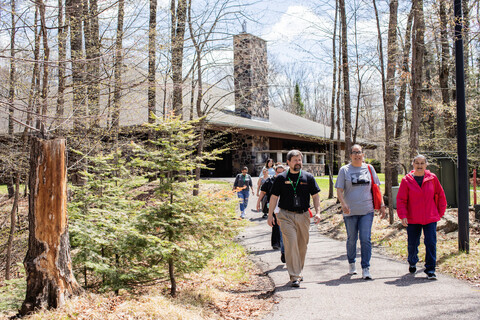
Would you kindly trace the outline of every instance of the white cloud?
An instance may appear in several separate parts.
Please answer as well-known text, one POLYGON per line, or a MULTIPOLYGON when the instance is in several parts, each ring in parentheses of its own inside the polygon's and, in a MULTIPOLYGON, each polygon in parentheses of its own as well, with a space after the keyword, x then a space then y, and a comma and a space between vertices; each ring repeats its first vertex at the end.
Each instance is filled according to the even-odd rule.
POLYGON ((303 6, 296 5, 294 6, 290 6, 285 13, 281 16, 279 21, 273 25, 271 29, 263 38, 268 41, 291 41, 300 37, 302 37, 309 33, 311 26, 319 23, 320 19, 310 8, 303 6))

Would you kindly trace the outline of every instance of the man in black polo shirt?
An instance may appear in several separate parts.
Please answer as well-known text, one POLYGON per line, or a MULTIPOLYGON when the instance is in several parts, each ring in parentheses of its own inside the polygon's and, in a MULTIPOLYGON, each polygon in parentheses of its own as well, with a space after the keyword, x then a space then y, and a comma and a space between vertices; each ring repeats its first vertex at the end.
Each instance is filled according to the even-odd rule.
POLYGON ((308 210, 310 206, 310 196, 312 196, 315 212, 314 220, 317 224, 320 220, 320 211, 319 188, 313 176, 309 173, 302 170, 302 160, 303 156, 301 152, 297 150, 290 150, 287 155, 287 160, 288 170, 277 176, 272 187, 267 224, 273 226, 275 222, 273 217, 273 213, 279 198, 279 205, 280 211, 276 215, 282 233, 285 250, 286 263, 290 278, 292 287, 299 287, 300 283, 303 279, 301 273, 303 269, 309 238, 309 232, 310 218, 308 210))

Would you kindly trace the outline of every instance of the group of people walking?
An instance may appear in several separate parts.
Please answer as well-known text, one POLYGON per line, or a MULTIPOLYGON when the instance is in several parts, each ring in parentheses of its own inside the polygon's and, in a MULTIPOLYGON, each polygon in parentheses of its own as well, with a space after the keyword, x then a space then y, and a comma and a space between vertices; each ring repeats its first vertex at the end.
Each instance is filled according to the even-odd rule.
MULTIPOLYGON (((292 287, 299 287, 303 278, 302 273, 309 240, 310 219, 312 216, 316 225, 320 220, 320 189, 313 175, 301 169, 303 154, 297 150, 290 150, 287 155, 287 166, 279 165, 269 173, 269 160, 264 168, 268 173, 263 170, 260 179, 265 178, 260 184, 260 193, 257 188, 257 211, 261 206, 262 200, 266 197, 266 206, 267 222, 273 229, 277 228, 280 235, 281 259, 286 265, 292 287), (313 213, 310 207, 310 197, 313 201, 313 213), (264 178, 271 172, 275 173, 273 177, 264 178)), ((403 225, 407 228, 409 273, 417 272, 418 250, 421 234, 423 229, 426 250, 425 263, 425 271, 428 279, 436 279, 435 271, 436 265, 436 225, 445 212, 447 204, 443 188, 435 175, 426 169, 428 162, 424 155, 417 155, 412 162, 413 170, 402 179, 397 197, 397 214, 403 225)), ((340 203, 347 234, 346 248, 349 274, 356 274, 357 241, 360 240, 362 278, 366 280, 373 279, 370 270, 370 262, 372 253, 371 232, 375 209, 372 194, 372 183, 380 186, 380 181, 373 166, 364 163, 364 155, 361 145, 354 144, 350 151, 350 163, 340 168, 336 182, 337 198, 340 203)), ((251 178, 247 173, 249 169, 245 168, 235 179, 234 190, 247 186, 247 195, 238 193, 240 200, 241 217, 245 218, 245 210, 248 199, 248 188, 253 189, 251 178)), ((382 200, 379 210, 381 219, 385 217, 385 206, 382 200)), ((274 238, 272 231, 272 247, 274 238)))

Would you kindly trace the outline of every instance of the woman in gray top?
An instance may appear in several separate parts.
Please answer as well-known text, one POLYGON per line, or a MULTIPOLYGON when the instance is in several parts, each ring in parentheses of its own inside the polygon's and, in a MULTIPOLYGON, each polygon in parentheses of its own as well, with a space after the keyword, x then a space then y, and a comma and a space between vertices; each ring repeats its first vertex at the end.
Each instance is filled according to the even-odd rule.
MULTIPOLYGON (((371 251, 371 230, 374 214, 373 200, 371 186, 372 181, 368 165, 363 162, 364 156, 361 145, 356 144, 351 147, 351 163, 342 167, 339 172, 335 186, 337 190, 337 197, 341 204, 347 233, 347 241, 346 246, 349 265, 349 274, 356 274, 356 265, 355 267, 357 239, 360 238, 362 275, 363 279, 372 279, 369 269, 370 265, 371 251)), ((374 183, 380 185, 379 179, 373 167, 369 166, 372 172, 374 183)), ((383 203, 380 209, 382 219, 385 215, 385 207, 383 203)))

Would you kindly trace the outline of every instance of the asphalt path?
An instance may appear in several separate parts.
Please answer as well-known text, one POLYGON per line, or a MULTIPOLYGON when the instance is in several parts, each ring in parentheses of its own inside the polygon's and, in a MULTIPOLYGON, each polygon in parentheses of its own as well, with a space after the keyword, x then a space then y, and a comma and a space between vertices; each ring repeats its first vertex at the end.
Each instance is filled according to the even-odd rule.
POLYGON ((348 264, 346 254, 345 242, 332 239, 320 234, 312 221, 310 229, 310 240, 303 274, 304 280, 299 288, 291 288, 286 267, 280 260, 280 251, 272 249, 270 244, 271 230, 265 219, 261 219, 262 213, 254 211, 257 197, 251 196, 246 213, 252 224, 238 236, 238 241, 250 251, 251 257, 272 280, 275 285, 274 293, 279 301, 264 319, 299 319, 303 320, 316 319, 471 319, 480 319, 480 288, 471 286, 467 283, 437 272, 438 280, 427 280, 422 267, 414 274, 408 273, 408 264, 382 255, 377 249, 373 249, 370 270, 374 280, 365 280, 361 279, 360 254, 358 249, 357 258, 358 275, 348 275, 348 264))

